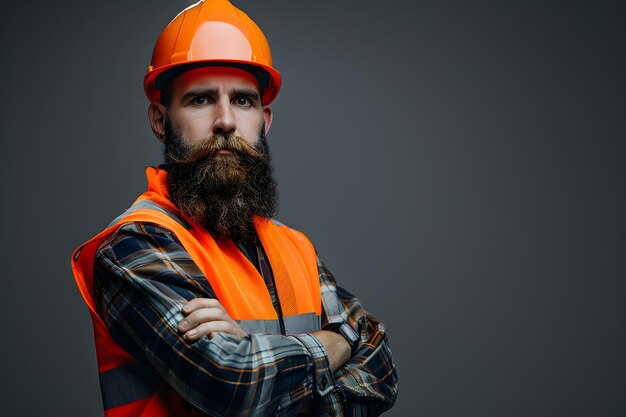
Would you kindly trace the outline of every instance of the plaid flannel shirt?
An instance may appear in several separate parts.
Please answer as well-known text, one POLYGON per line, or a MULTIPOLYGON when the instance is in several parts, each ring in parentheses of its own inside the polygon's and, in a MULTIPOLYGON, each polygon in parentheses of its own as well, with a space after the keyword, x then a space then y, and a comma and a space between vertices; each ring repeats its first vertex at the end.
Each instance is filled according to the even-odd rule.
MULTIPOLYGON (((138 359, 148 364, 189 402, 208 415, 295 415, 303 406, 319 416, 376 416, 392 406, 397 395, 396 374, 383 325, 364 310, 357 298, 337 285, 332 275, 318 257, 318 266, 323 307, 322 325, 343 320, 351 324, 361 338, 358 348, 346 365, 333 374, 324 349, 317 339, 309 334, 287 336, 283 335, 251 334, 239 340, 220 332, 211 339, 204 337, 194 343, 182 342, 176 327, 180 319, 180 308, 190 299, 199 297, 216 298, 207 280, 172 232, 153 224, 143 223, 126 223, 101 245, 96 255, 94 267, 94 297, 100 314, 117 343, 138 359)), ((277 300, 274 286, 266 279, 272 300, 277 300)), ((259 248, 260 264, 264 262, 263 251, 259 248)))

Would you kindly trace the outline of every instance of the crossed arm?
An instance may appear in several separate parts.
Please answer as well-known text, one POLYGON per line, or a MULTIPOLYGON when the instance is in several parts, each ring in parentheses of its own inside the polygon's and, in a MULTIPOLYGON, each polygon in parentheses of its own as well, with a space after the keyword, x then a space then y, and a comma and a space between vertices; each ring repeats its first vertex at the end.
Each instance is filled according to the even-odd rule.
MULTIPOLYGON (((192 343, 204 337, 212 338, 218 333, 224 333, 238 339, 248 336, 241 326, 231 318, 217 299, 207 298, 194 298, 183 306, 181 312, 187 316, 177 326, 178 330, 183 333, 185 338, 192 343)), ((311 333, 322 345, 328 357, 329 363, 333 373, 344 366, 350 358, 351 348, 345 338, 338 334, 330 331, 321 330, 311 333)))
POLYGON ((94 295, 102 316, 116 341, 135 356, 148 363, 172 386, 195 406, 212 415, 236 412, 281 413, 289 414, 309 400, 319 415, 377 415, 393 405, 396 394, 396 377, 383 326, 365 312, 356 298, 336 285, 335 280, 320 261, 319 267, 323 306, 323 324, 346 319, 362 337, 357 353, 348 359, 345 342, 341 336, 325 331, 293 336, 246 334, 218 305, 214 294, 207 281, 171 233, 154 225, 132 223, 122 227, 113 238, 103 244, 97 255, 94 273, 94 295), (181 323, 189 323, 185 330, 181 323), (196 335, 188 334, 195 329, 196 335))

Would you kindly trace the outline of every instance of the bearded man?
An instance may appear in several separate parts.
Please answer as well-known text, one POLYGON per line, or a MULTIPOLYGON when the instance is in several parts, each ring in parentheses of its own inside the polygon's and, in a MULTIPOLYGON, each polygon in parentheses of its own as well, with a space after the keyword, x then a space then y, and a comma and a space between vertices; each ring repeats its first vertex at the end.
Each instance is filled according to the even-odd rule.
POLYGON ((129 416, 316 415, 378 415, 391 407, 396 399, 396 374, 383 325, 365 311, 356 297, 339 287, 305 235, 275 220, 277 196, 266 135, 272 123, 271 103, 280 88, 280 76, 271 66, 271 59, 259 63, 259 57, 270 56, 261 31, 248 17, 225 0, 199 2, 179 15, 160 36, 145 83, 150 104, 148 113, 153 133, 165 144, 164 165, 147 168, 148 190, 106 229, 74 251, 72 268, 93 320, 104 409, 107 417, 129 416), (170 48, 167 63, 159 62, 163 44, 170 48), (232 51, 241 53, 243 41, 249 47, 235 60, 232 51))

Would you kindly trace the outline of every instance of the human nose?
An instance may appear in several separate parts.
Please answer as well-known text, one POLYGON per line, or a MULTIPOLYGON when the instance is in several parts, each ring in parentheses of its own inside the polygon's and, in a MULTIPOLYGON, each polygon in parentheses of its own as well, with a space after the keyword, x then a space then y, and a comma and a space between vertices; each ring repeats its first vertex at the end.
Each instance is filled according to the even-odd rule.
POLYGON ((236 127, 234 116, 228 100, 221 100, 217 103, 216 110, 216 114, 213 125, 213 133, 227 133, 235 131, 236 127))

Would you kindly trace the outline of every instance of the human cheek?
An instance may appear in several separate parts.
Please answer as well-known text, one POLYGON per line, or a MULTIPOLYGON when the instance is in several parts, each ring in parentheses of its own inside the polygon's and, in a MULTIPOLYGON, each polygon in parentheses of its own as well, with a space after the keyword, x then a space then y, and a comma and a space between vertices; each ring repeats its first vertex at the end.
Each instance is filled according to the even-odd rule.
POLYGON ((245 126, 245 130, 241 131, 242 135, 250 145, 254 145, 258 142, 261 131, 263 127, 263 117, 258 117, 260 118, 254 117, 256 118, 251 118, 247 120, 245 126))
POLYGON ((180 131, 184 132, 188 132, 184 136, 191 141, 196 142, 206 139, 211 136, 212 132, 212 124, 210 118, 207 116, 199 115, 195 115, 192 117, 188 118, 183 129, 180 131))

